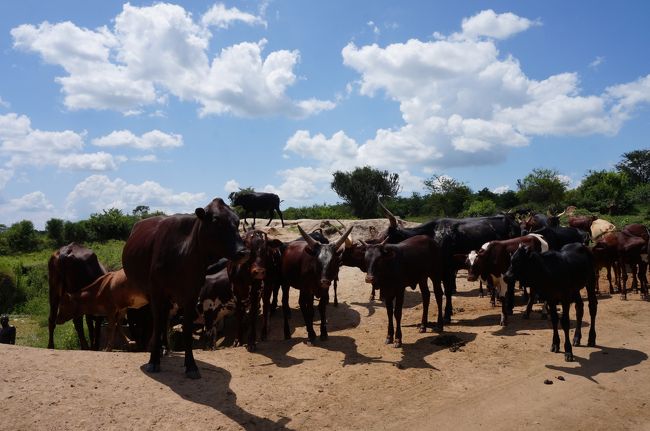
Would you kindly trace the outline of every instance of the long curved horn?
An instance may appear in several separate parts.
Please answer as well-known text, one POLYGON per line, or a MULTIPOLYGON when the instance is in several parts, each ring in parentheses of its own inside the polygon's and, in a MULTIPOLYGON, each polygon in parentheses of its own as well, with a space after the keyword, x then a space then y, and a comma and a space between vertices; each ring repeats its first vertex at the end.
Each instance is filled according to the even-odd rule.
POLYGON ((302 228, 298 223, 298 229, 301 235, 305 240, 309 246, 313 248, 317 246, 318 242, 308 235, 302 228))
POLYGON ((352 226, 348 228, 341 238, 338 239, 334 246, 334 250, 338 250, 341 245, 345 242, 348 236, 351 232, 353 228, 353 226, 352 226))
MULTIPOLYGON (((346 247, 352 247, 353 243, 353 241, 350 234, 346 239, 345 241, 346 247)), ((335 219, 342 227, 343 229, 347 229, 347 228, 340 220, 336 219, 335 219)), ((331 226, 341 235, 342 235, 341 230, 333 225, 331 226)))
POLYGON ((388 219, 389 219, 391 227, 397 228, 397 221, 395 216, 384 206, 379 197, 378 198, 378 202, 380 206, 383 210, 388 219))
POLYGON ((566 210, 562 212, 555 217, 559 217, 558 218, 565 214, 566 210))

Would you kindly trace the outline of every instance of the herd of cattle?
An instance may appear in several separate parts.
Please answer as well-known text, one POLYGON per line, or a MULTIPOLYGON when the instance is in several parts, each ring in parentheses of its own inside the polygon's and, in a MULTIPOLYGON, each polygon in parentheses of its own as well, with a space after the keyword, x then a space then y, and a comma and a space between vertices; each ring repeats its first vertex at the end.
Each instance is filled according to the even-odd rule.
POLYGON ((186 375, 191 378, 201 377, 191 351, 195 321, 201 321, 209 344, 214 345, 218 322, 232 312, 236 317, 236 343, 254 351, 258 336, 256 325, 262 299, 261 341, 266 339, 270 312, 277 306, 278 293, 281 288, 285 338, 290 338, 289 287, 299 290, 299 307, 305 323, 309 344, 317 341, 314 329, 314 299, 318 298, 321 340, 328 339, 326 310, 332 283, 335 306, 339 266, 357 267, 367 274, 365 279, 385 302, 388 318, 387 344, 402 346, 401 316, 406 287, 419 288, 424 306, 419 331, 427 331, 430 278, 437 306, 437 326, 440 331, 451 319, 457 270, 467 268, 469 281, 482 280, 501 303, 501 325, 505 325, 513 307, 516 280, 530 294, 524 318, 528 316, 535 297, 544 300, 553 325, 552 351, 559 352, 558 320, 565 335, 564 349, 566 361, 573 360, 569 331, 569 306, 575 302, 577 324, 572 345, 580 345, 584 304, 579 291, 586 287, 590 317, 588 346, 596 343, 595 321, 597 312, 598 270, 607 267, 610 293, 617 288, 625 299, 628 273, 633 277, 632 289, 640 289, 641 299, 649 299, 646 278, 650 245, 647 227, 635 224, 617 231, 611 223, 589 216, 569 216, 569 227, 559 227, 559 216, 536 215, 524 210, 487 217, 439 218, 412 228, 403 227, 400 220, 379 202, 390 223, 387 229, 366 240, 353 240, 350 228, 339 229, 340 237, 331 244, 319 229, 308 234, 298 225, 300 237, 289 243, 270 238, 262 231, 247 227, 240 236, 238 216, 218 197, 204 208, 197 208, 194 214, 152 217, 137 222, 124 246, 122 257, 123 270, 106 272, 92 251, 74 242, 56 251, 49 260, 50 307, 48 348, 54 348, 54 326, 73 319, 83 349, 89 347, 84 335, 82 318, 85 314, 92 348, 98 349, 101 318, 107 317, 109 333, 106 347, 109 351, 115 334, 128 312, 131 337, 149 341, 150 358, 146 371, 159 372, 162 349, 166 347, 170 315, 181 315, 186 375), (147 310, 138 320, 133 309, 147 310), (562 319, 558 318, 557 305, 562 305, 562 319), (615 279, 612 285, 610 269, 614 269, 615 279))

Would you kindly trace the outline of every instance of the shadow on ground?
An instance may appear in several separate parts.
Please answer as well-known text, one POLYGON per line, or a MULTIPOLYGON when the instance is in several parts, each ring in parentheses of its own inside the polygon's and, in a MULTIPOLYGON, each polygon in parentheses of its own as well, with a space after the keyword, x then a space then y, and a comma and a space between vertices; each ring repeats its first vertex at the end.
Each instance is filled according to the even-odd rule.
POLYGON ((599 382, 594 378, 600 374, 613 373, 617 372, 627 367, 637 365, 648 359, 648 354, 634 349, 601 347, 598 351, 591 352, 588 359, 577 356, 580 352, 579 347, 573 349, 575 360, 579 365, 578 367, 563 367, 552 365, 546 365, 547 368, 565 373, 584 377, 597 384, 599 382))
POLYGON ((148 373, 144 372, 144 364, 141 368, 146 375, 156 381, 165 385, 185 400, 210 407, 220 412, 235 422, 245 430, 289 430, 286 424, 290 422, 290 418, 283 418, 276 422, 269 419, 257 416, 241 408, 237 403, 237 396, 229 387, 232 376, 227 370, 201 361, 196 361, 202 376, 200 380, 191 380, 186 378, 183 373, 184 358, 182 354, 168 357, 163 362, 163 371, 156 373, 148 373))

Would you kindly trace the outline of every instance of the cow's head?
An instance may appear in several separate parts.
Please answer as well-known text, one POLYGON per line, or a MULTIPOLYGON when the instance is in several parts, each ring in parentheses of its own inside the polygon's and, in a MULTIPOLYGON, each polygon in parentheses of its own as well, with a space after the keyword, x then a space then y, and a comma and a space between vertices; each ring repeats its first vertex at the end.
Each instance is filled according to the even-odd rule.
POLYGON ((263 280, 266 276, 266 267, 272 263, 272 249, 276 249, 282 246, 282 242, 276 239, 269 240, 266 233, 258 230, 253 230, 247 232, 244 238, 244 242, 246 246, 250 251, 250 256, 249 260, 250 266, 250 274, 253 279, 258 280, 263 280))
POLYGON ((204 327, 206 331, 210 331, 222 320, 227 316, 233 313, 235 309, 235 303, 232 290, 229 285, 223 285, 218 288, 205 297, 200 297, 197 306, 197 313, 200 317, 202 315, 204 319, 204 327))
POLYGON ((384 239, 381 243, 373 244, 362 243, 365 247, 364 260, 367 271, 365 281, 371 284, 375 283, 381 275, 382 269, 386 267, 387 263, 395 257, 395 251, 391 245, 387 245, 386 243, 388 239, 384 239))
POLYGON ((343 252, 343 246, 353 227, 350 227, 335 243, 321 244, 310 236, 298 224, 298 228, 302 237, 307 243, 305 250, 308 254, 314 257, 313 261, 313 270, 320 275, 320 290, 328 291, 330 285, 338 276, 338 271, 340 264, 340 259, 343 252))
POLYGON ((200 222, 198 237, 198 246, 203 248, 208 254, 209 259, 214 260, 223 257, 239 262, 244 261, 248 258, 249 252, 245 246, 238 232, 239 218, 221 198, 216 198, 204 208, 196 208, 195 213, 200 222))
POLYGON ((508 283, 518 280, 522 283, 526 284, 526 277, 533 250, 529 247, 521 243, 518 248, 511 256, 510 265, 503 277, 504 281, 508 283))

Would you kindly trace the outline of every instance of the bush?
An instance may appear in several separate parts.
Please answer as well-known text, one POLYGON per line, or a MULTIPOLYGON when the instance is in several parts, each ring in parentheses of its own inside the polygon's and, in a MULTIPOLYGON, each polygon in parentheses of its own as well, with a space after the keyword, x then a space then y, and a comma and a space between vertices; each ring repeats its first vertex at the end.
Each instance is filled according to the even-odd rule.
POLYGON ((285 219, 349 219, 356 218, 352 213, 351 209, 348 205, 342 204, 336 204, 332 205, 324 204, 320 205, 316 204, 308 207, 300 207, 298 208, 290 207, 283 211, 283 215, 285 219))
POLYGON ((486 200, 476 200, 471 203, 468 209, 463 212, 463 216, 468 217, 488 216, 496 214, 497 210, 496 205, 492 200, 484 199, 486 200))

